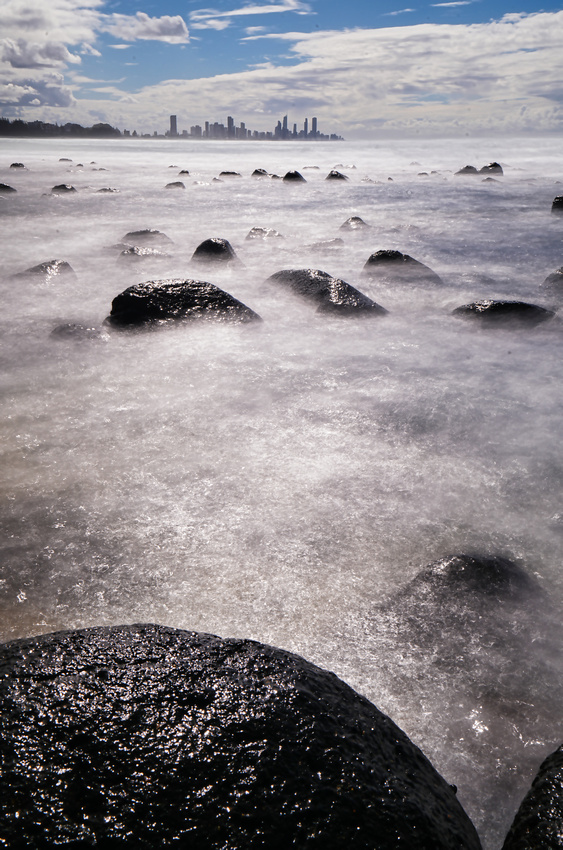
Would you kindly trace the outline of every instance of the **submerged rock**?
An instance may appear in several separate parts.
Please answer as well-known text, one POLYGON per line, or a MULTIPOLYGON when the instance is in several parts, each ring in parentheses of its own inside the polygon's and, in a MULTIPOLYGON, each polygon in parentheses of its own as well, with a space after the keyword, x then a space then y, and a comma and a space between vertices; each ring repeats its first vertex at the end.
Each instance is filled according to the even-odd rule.
POLYGON ((482 300, 455 308, 452 315, 462 318, 478 321, 486 325, 503 326, 517 325, 524 326, 532 326, 553 319, 556 314, 552 311, 536 305, 524 302, 513 301, 482 300))
POLYGON ((102 330, 95 327, 91 327, 76 323, 64 323, 56 326, 49 335, 54 339, 61 341, 72 341, 79 342, 85 340, 99 340, 103 338, 104 334, 102 330))
POLYGON ((104 187, 97 190, 97 193, 119 193, 120 190, 119 190, 115 188, 108 187, 104 187))
POLYGON ((294 269, 280 271, 268 277, 267 282, 281 285, 306 299, 318 304, 318 312, 328 312, 346 315, 368 314, 379 315, 385 315, 388 311, 346 282, 323 271, 312 269, 294 269))
POLYGON ((106 320, 110 325, 119 326, 140 325, 168 320, 209 319, 240 322, 261 321, 255 312, 226 292, 208 282, 194 280, 174 279, 164 279, 144 282, 131 286, 113 299, 111 312, 106 320))
POLYGON ((332 238, 334 239, 320 241, 307 246, 309 250, 318 251, 329 251, 341 250, 345 244, 343 239, 339 238, 332 238))
POLYGON ((540 285, 540 289, 551 294, 560 296, 563 295, 563 267, 561 267, 547 277, 540 285))
POLYGON ((503 170, 501 166, 498 162, 492 162, 482 167, 479 171, 480 174, 496 174, 503 175, 503 170))
POLYGON ((15 169, 25 169, 26 167, 23 163, 17 162, 13 162, 15 163, 11 163, 10 168, 15 169))
POLYGON ((57 259, 46 261, 13 275, 11 279, 30 278, 41 279, 42 282, 48 282, 54 278, 64 276, 75 277, 75 273, 69 263, 63 260, 57 259))
POLYGON ((167 184, 166 184, 165 188, 168 189, 185 189, 185 184, 181 181, 175 181, 167 184))
POLYGON ((563 196, 558 196, 553 199, 552 205, 551 212, 557 214, 563 215, 563 196))
POLYGON ((0 738, 5 767, 0 783, 3 813, 2 837, 7 847, 120 846, 149 850, 176 845, 211 850, 250 850, 260 848, 318 847, 327 850, 395 850, 400 847, 422 850, 478 850, 481 842, 453 791, 422 753, 391 720, 335 676, 290 653, 248 640, 231 640, 152 625, 84 629, 17 641, 0 647, 0 738))
POLYGON ((361 217, 357 216, 353 216, 349 218, 340 226, 339 230, 344 231, 352 231, 364 229, 369 229, 370 227, 361 217))
POLYGON ((243 176, 238 172, 232 171, 222 171, 219 175, 220 178, 239 178, 243 176))
POLYGON ((165 234, 158 230, 149 228, 136 231, 129 232, 121 239, 122 243, 132 246, 143 246, 166 245, 172 244, 172 240, 165 234))
POLYGON ((137 246, 132 246, 122 251, 117 259, 121 262, 129 262, 140 261, 148 259, 168 258, 171 255, 154 247, 135 245, 137 246))
POLYGON ((264 169, 260 168, 256 168, 252 173, 251 176, 254 178, 258 178, 269 177, 269 176, 268 172, 264 169))
POLYGON ((563 745, 544 760, 540 767, 530 790, 519 807, 513 822, 504 842, 502 850, 554 850, 563 846, 563 745))
POLYGON ((479 173, 476 167, 471 165, 467 165, 455 172, 455 176, 475 175, 479 173))
POLYGON ((293 170, 286 173, 283 178, 283 182, 303 182, 303 183, 307 182, 305 178, 297 171, 293 170))
POLYGON ((278 238, 284 239, 283 235, 276 230, 272 228, 252 227, 246 237, 247 240, 261 239, 278 238))
POLYGON ((55 186, 51 189, 52 194, 65 194, 74 193, 77 191, 75 187, 69 184, 60 184, 55 186))
POLYGON ((427 266, 411 257, 396 250, 379 250, 370 255, 363 268, 362 274, 374 278, 378 278, 386 282, 403 284, 442 285, 442 279, 427 266))
POLYGON ((14 188, 6 184, 2 183, 0 183, 0 193, 14 193, 18 191, 14 188))
POLYGON ((331 170, 325 179, 326 180, 341 180, 345 181, 349 180, 348 176, 343 174, 337 170, 331 170))
POLYGON ((214 237, 203 241, 195 250, 192 256, 192 261, 203 262, 233 263, 238 261, 237 255, 228 240, 222 238, 214 237))

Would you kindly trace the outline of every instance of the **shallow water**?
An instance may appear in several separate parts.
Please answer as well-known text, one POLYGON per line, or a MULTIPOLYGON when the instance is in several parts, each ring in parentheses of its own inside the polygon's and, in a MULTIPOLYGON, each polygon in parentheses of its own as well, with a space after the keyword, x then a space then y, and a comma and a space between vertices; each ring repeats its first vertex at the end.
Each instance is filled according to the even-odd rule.
POLYGON ((395 143, 255 143, 123 140, 110 141, 1 140, 0 181, 18 188, 17 195, 0 196, 3 239, 2 382, 2 477, 3 565, 0 580, 0 639, 100 624, 150 622, 267 642, 294 651, 339 675, 397 721, 452 784, 488 848, 497 848, 541 760, 561 742, 561 661, 549 616, 557 623, 562 595, 563 467, 559 443, 563 396, 562 328, 555 322, 532 329, 485 331, 451 316, 451 309, 481 297, 516 298, 548 306, 538 285, 563 263, 563 218, 550 214, 552 199, 563 192, 560 139, 395 143), (507 555, 538 579, 548 602, 532 602, 506 623, 506 639, 499 647, 496 611, 477 622, 453 662, 439 633, 433 651, 393 643, 394 628, 378 620, 378 608, 428 563, 456 552, 507 555), (261 315, 261 325, 182 324, 144 333, 120 333, 103 326, 114 296, 136 281, 188 276, 218 284, 261 315), (318 268, 347 280, 390 311, 386 317, 355 319, 316 315, 314 307, 263 283, 276 270, 302 267, 318 268), (360 276, 368 255, 379 248, 399 249, 432 267, 445 283, 436 288, 392 287, 360 276), (130 266, 118 261, 120 240, 128 231, 156 227, 173 239, 169 258, 130 266), (189 262, 196 246, 211 235, 229 239, 243 264, 234 269, 200 268, 189 262), (55 257, 69 261, 77 277, 40 281, 9 276, 55 257), (506 173, 495 182, 453 176, 467 162, 478 166, 500 160, 506 173), (101 337, 79 341, 51 338, 51 329, 67 321, 101 329, 101 337), (304 186, 250 178, 255 167, 282 175, 295 167, 307 178, 304 186), (276 228, 285 239, 245 240, 252 226, 276 228), (371 229, 344 234, 338 227, 353 214, 369 223, 371 229), (343 248, 315 250, 311 244, 340 236, 343 248), (324 176, 338 163, 348 182, 327 183, 324 176), (51 187, 64 182, 77 187, 74 195, 52 196, 51 187), (236 170, 243 176, 212 183, 222 170, 236 170), (163 188, 183 179, 185 191, 163 188), (96 194, 101 187, 119 188, 119 193, 96 194), (17 160, 28 170, 8 168, 17 160))

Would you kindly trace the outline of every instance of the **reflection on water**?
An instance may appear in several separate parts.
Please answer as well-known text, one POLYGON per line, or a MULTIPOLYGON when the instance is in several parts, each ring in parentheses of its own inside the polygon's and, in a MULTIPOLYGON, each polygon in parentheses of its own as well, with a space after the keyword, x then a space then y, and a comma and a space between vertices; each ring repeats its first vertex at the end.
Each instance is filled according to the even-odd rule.
POLYGON ((488 848, 497 846, 538 765, 561 741, 560 661, 553 630, 545 623, 560 607, 563 473, 559 441, 562 401, 561 329, 556 322, 533 329, 483 331, 451 317, 453 308, 480 298, 515 298, 549 306, 538 285, 563 263, 563 222, 549 212, 557 189, 559 140, 377 145, 22 140, 3 142, 0 179, 19 191, 0 200, 4 244, 2 292, 2 478, 3 564, 0 579, 1 639, 97 624, 148 622, 260 640, 294 651, 335 672, 397 721, 453 784, 488 848), (400 640, 409 624, 377 612, 429 562, 466 551, 508 556, 536 579, 549 603, 532 598, 504 620, 486 609, 470 619, 437 618, 434 641, 400 640), (180 277, 208 280, 231 293, 265 319, 259 326, 179 325, 142 333, 120 332, 102 325, 114 297, 133 282, 180 277), (263 282, 281 268, 318 268, 352 284, 390 312, 362 320, 317 314, 315 306, 263 282), (443 286, 400 285, 360 275, 366 258, 379 249, 401 250, 439 273, 443 286), (173 239, 164 254, 119 261, 126 232, 153 227, 173 239), (190 259, 197 245, 208 237, 228 238, 242 263, 231 268, 193 266, 190 259), (496 158, 506 173, 493 184, 453 175, 466 162, 481 166, 496 158), (50 258, 66 260, 76 275, 10 277, 50 258), (306 185, 249 177, 256 167, 282 175, 289 169, 303 170, 306 185), (353 163, 348 182, 323 179, 336 163, 353 163), (51 337, 52 329, 69 322, 97 332, 51 337), (285 238, 245 239, 252 227, 273 228, 285 238), (189 169, 184 193, 164 189, 181 169, 189 169), (53 196, 50 188, 65 182, 77 187, 76 194, 53 196), (359 216, 371 227, 339 230, 351 216, 359 216), (222 170, 237 170, 244 178, 212 182, 222 170), (12 161, 24 161, 27 171, 8 169, 12 161))

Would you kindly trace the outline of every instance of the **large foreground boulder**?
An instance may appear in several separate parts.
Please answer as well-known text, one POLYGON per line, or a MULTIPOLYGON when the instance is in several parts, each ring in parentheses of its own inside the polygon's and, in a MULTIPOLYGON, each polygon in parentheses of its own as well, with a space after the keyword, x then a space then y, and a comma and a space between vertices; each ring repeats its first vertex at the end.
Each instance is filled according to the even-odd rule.
POLYGON ((541 765, 530 790, 520 806, 504 843, 503 850, 554 850, 563 846, 563 745, 547 757, 541 765))
POLYGON ((145 282, 131 286, 113 299, 111 312, 106 321, 115 326, 141 325, 160 321, 184 319, 209 319, 241 322, 260 321, 260 317, 255 312, 226 292, 208 282, 188 279, 165 279, 145 282))
POLYGON ((279 285, 318 305, 318 312, 328 312, 346 315, 368 314, 377 315, 385 315, 388 311, 346 282, 320 270, 310 269, 292 269, 276 272, 267 279, 267 283, 279 285))
POLYGON ((103 847, 152 850, 157 847, 178 847, 193 850, 233 850, 302 848, 392 850, 401 847, 425 850, 479 850, 479 838, 452 790, 404 733, 385 715, 332 674, 319 669, 298 656, 251 641, 231 640, 152 625, 85 629, 18 641, 0 647, 0 744, 3 767, 0 780, 1 839, 8 848, 103 847))
POLYGON ((457 307, 452 314, 461 318, 477 321, 487 326, 534 326, 543 322, 553 320, 555 312, 530 303, 517 301, 501 301, 486 299, 457 307))
POLYGON ((422 285, 442 285, 442 279, 427 266, 408 255, 396 250, 378 250, 370 255, 363 268, 362 275, 391 284, 422 285))

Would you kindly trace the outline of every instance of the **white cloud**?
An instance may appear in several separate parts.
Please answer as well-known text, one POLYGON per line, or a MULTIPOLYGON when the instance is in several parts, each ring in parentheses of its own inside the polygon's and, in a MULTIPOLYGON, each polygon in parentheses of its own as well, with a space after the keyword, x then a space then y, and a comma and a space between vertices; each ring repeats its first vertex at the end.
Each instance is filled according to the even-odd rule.
POLYGON ((130 44, 111 44, 107 46, 111 48, 111 49, 120 50, 125 50, 130 49, 132 45, 130 44))
POLYGON ((312 13, 310 4, 301 0, 280 0, 280 2, 263 5, 248 5, 232 10, 221 12, 214 9, 198 9, 190 13, 190 25, 196 29, 226 29, 232 22, 232 18, 241 16, 270 14, 274 13, 291 12, 302 15, 312 13), (225 21, 224 25, 220 25, 220 21, 225 21))
POLYGON ((39 68, 60 67, 69 63, 78 65, 81 61, 80 57, 70 53, 66 47, 59 42, 47 41, 41 44, 20 38, 16 41, 9 39, 0 40, 0 60, 7 63, 13 68, 39 68))
POLYGON ((411 8, 405 8, 405 9, 384 13, 384 16, 395 16, 407 13, 411 13, 416 11, 415 9, 411 8))
POLYGON ((187 26, 181 16, 164 16, 157 18, 152 18, 143 12, 138 12, 133 16, 118 14, 104 15, 100 23, 100 30, 107 32, 126 41, 145 40, 163 41, 172 44, 181 44, 189 41, 189 34, 187 26))
POLYGON ((453 2, 449 2, 437 3, 431 4, 431 7, 435 8, 444 7, 454 7, 470 5, 475 1, 473 0, 453 0, 453 2))
POLYGON ((206 29, 210 29, 218 31, 226 29, 231 25, 232 21, 226 18, 219 19, 211 18, 203 18, 197 21, 190 20, 190 25, 192 29, 201 30, 206 29))

